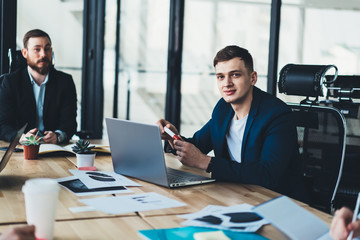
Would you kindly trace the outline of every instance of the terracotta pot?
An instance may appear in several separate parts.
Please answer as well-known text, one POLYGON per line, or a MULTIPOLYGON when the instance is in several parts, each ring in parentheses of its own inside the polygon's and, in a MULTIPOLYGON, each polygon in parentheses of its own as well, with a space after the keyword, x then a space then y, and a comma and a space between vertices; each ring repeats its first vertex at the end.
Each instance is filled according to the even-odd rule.
POLYGON ((37 159, 38 158, 38 154, 40 145, 31 145, 29 146, 25 145, 23 146, 24 148, 24 158, 29 160, 33 159, 37 159))

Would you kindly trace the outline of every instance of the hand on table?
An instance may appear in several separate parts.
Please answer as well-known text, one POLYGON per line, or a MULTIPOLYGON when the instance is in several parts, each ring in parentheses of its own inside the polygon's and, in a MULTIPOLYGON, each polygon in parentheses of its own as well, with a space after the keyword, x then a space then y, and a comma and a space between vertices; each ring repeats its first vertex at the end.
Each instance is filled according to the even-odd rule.
POLYGON ((44 134, 43 139, 44 143, 57 144, 57 136, 55 132, 49 131, 45 131, 44 134))
POLYGON ((28 140, 25 138, 31 137, 29 136, 33 135, 35 136, 38 130, 36 129, 38 128, 33 128, 35 129, 32 129, 28 132, 26 134, 22 134, 22 135, 19 141, 21 145, 22 142, 28 140))
POLYGON ((32 225, 27 225, 23 226, 15 227, 10 227, 6 232, 1 235, 0 236, 0 240, 35 240, 35 227, 32 225))

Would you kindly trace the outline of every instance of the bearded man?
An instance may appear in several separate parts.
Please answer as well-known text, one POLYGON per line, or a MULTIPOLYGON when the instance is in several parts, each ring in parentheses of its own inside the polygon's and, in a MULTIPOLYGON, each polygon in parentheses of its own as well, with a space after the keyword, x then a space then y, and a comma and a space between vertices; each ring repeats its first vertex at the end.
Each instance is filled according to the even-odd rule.
POLYGON ((28 122, 27 128, 20 142, 27 136, 34 135, 39 131, 43 134, 43 139, 45 143, 57 144, 66 142, 72 137, 76 130, 77 126, 76 120, 77 102, 77 98, 75 86, 72 76, 63 72, 56 70, 51 63, 52 55, 52 44, 49 35, 45 32, 38 29, 28 31, 24 36, 23 43, 22 54, 27 61, 27 66, 12 73, 3 75, 0 88, 0 139, 7 141, 11 141, 19 128, 28 122))

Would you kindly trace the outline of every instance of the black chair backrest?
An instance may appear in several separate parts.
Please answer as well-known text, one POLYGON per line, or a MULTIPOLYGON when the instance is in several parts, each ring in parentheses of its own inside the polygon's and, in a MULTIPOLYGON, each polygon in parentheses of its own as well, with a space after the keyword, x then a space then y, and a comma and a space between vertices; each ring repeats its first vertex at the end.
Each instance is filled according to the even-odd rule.
POLYGON ((0 78, 0 86, 3 80, 6 75, 19 69, 23 68, 27 66, 27 61, 23 56, 21 52, 21 50, 15 50, 9 49, 8 53, 9 63, 9 72, 1 75, 0 78))
POLYGON ((310 205, 326 212, 333 212, 335 196, 339 187, 344 161, 346 142, 346 125, 344 116, 338 109, 330 107, 317 106, 293 104, 288 104, 291 108, 295 116, 298 135, 299 151, 301 156, 303 172, 311 197, 310 205))
POLYGON ((21 50, 15 50, 9 49, 8 58, 9 56, 9 73, 13 72, 18 69, 23 68, 27 66, 27 61, 23 56, 21 50))
POLYGON ((341 112, 335 108, 327 106, 319 106, 318 96, 324 96, 323 86, 335 82, 337 75, 337 67, 333 65, 310 65, 288 64, 280 72, 278 87, 280 92, 289 95, 305 96, 307 98, 299 103, 288 103, 294 113, 296 121, 298 136, 299 149, 302 162, 302 170, 311 196, 310 205, 316 208, 330 213, 334 211, 334 202, 341 178, 344 161, 346 142, 346 125, 345 118, 341 112), (325 75, 331 67, 335 69, 334 79, 327 81, 325 75), (308 97, 315 97, 315 101, 310 101, 308 97))

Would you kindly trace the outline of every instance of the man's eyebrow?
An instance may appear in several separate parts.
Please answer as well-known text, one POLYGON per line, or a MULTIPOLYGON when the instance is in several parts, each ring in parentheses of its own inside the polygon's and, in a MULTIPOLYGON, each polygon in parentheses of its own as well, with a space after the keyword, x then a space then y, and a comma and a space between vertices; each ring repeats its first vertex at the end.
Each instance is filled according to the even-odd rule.
MULTIPOLYGON (((34 45, 33 48, 38 47, 42 47, 42 45, 38 44, 36 45, 34 45)), ((44 46, 46 47, 51 47, 51 44, 49 43, 44 46)))
MULTIPOLYGON (((235 73, 243 73, 243 71, 241 70, 232 70, 228 72, 226 72, 230 74, 235 73)), ((222 75, 226 73, 218 72, 220 73, 216 73, 216 75, 222 75)))

